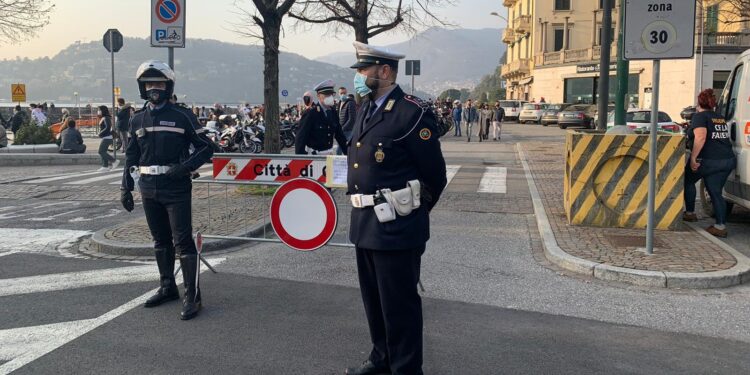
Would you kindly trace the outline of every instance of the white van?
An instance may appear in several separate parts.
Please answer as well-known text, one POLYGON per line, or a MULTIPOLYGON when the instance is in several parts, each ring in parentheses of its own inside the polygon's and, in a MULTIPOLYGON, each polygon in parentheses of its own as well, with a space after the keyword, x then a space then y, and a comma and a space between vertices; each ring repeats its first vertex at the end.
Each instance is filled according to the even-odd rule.
MULTIPOLYGON (((737 158, 737 168, 730 176, 724 188, 724 195, 728 203, 731 212, 732 205, 736 204, 750 209, 750 104, 746 98, 750 98, 750 50, 746 50, 739 57, 723 91, 718 99, 717 112, 725 118, 730 128, 730 135, 737 158)), ((705 211, 711 214, 710 202, 707 193, 701 183, 701 200, 705 211)))
POLYGON ((500 100, 499 102, 504 111, 505 115, 504 114, 504 119, 518 121, 523 105, 527 103, 526 101, 518 100, 500 100))

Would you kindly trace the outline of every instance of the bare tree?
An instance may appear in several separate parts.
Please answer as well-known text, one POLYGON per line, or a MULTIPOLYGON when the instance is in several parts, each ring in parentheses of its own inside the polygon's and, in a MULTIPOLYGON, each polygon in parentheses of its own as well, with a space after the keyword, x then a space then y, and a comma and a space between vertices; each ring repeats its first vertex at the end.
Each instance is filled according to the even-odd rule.
MULTIPOLYGON (((720 0, 714 5, 718 5, 718 20, 723 23, 732 24, 750 22, 750 0, 720 0)), ((704 3, 703 8, 707 7, 704 3)))
POLYGON ((279 6, 280 0, 251 0, 254 10, 245 9, 241 6, 242 0, 236 0, 234 5, 237 5, 244 22, 242 25, 235 25, 235 32, 246 37, 257 40, 262 40, 264 48, 264 117, 266 129, 264 147, 267 153, 280 153, 279 126, 280 122, 279 113, 279 55, 280 36, 283 18, 289 11, 296 0, 283 0, 279 6))
POLYGON ((369 39, 379 34, 392 30, 397 29, 408 34, 415 34, 420 28, 438 25, 446 26, 450 25, 447 21, 443 20, 434 13, 434 8, 453 4, 453 0, 298 0, 288 16, 297 20, 296 27, 303 28, 313 25, 327 24, 327 32, 337 35, 347 33, 347 26, 353 29, 356 41, 368 43, 369 39))
POLYGON ((47 0, 0 0, 0 44, 6 43, 15 44, 35 37, 40 29, 49 24, 50 15, 55 6, 47 0))

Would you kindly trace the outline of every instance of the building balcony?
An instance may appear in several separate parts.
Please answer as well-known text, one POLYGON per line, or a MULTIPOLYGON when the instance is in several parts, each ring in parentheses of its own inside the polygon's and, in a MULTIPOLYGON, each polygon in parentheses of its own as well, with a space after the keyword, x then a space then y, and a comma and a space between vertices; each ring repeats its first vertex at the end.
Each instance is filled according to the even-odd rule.
POLYGON ((513 26, 514 30, 518 33, 523 33, 531 31, 531 15, 523 15, 519 16, 513 20, 513 26))
MULTIPOLYGON (((555 65, 568 64, 581 62, 598 61, 601 54, 601 46, 595 46, 591 48, 581 49, 575 49, 560 51, 542 53, 535 56, 535 65, 540 66, 555 65)), ((610 56, 614 59, 617 53, 616 44, 613 44, 611 50, 610 56)))
MULTIPOLYGON (((750 48, 750 32, 713 32, 711 33, 704 33, 703 38, 703 53, 721 53, 738 54, 750 48)), ((700 46, 700 35, 699 32, 696 36, 696 52, 701 53, 700 46)))
POLYGON ((531 59, 517 59, 506 64, 501 67, 501 78, 508 79, 517 76, 527 75, 531 70, 530 65, 531 59))
POLYGON ((502 38, 502 42, 508 44, 512 43, 514 42, 516 37, 515 34, 514 30, 509 28, 507 28, 503 31, 502 38))
POLYGON ((507 7, 511 7, 515 5, 515 3, 519 0, 503 0, 503 6, 507 7))

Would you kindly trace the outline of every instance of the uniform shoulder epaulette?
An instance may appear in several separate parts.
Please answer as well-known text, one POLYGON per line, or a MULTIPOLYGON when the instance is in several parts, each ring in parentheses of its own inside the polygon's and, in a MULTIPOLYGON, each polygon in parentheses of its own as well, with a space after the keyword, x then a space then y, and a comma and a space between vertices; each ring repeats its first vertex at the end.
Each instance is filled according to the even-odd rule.
POLYGON ((423 109, 427 109, 431 106, 430 105, 429 103, 416 96, 410 95, 408 94, 404 96, 404 99, 408 102, 410 102, 422 108, 423 109))
POLYGON ((136 114, 140 113, 145 112, 146 108, 145 106, 139 109, 135 110, 134 114, 136 114))

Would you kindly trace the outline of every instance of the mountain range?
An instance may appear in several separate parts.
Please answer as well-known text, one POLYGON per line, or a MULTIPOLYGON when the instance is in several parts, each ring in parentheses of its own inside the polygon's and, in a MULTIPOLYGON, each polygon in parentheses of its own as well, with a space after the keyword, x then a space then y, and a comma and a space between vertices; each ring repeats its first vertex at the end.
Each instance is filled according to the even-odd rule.
MULTIPOLYGON (((111 89, 110 56, 99 41, 83 43, 77 41, 52 57, 7 59, 0 61, 0 87, 8 88, 0 91, 0 102, 10 102, 10 84, 25 83, 28 102, 75 102, 74 93, 78 93, 81 103, 110 101, 111 89)), ((263 101, 263 64, 262 47, 236 44, 204 39, 189 39, 185 49, 175 49, 176 92, 185 103, 237 103, 244 101, 259 103, 263 101)), ((447 87, 473 87, 484 75, 496 69, 501 52, 498 30, 430 29, 408 42, 387 46, 404 53, 409 57, 422 60, 422 75, 416 79, 419 97, 435 96, 447 87)), ((279 65, 280 89, 287 90, 289 96, 280 100, 294 103, 306 91, 322 80, 331 78, 339 85, 352 87, 353 71, 347 67, 352 63, 353 55, 350 51, 311 60, 295 53, 281 52, 279 65)), ((166 60, 168 50, 152 48, 146 38, 125 38, 123 47, 115 56, 115 84, 121 88, 122 96, 130 101, 139 101, 135 72, 140 63, 150 59, 166 60)), ((399 81, 408 93, 411 79, 400 74, 399 81)))

